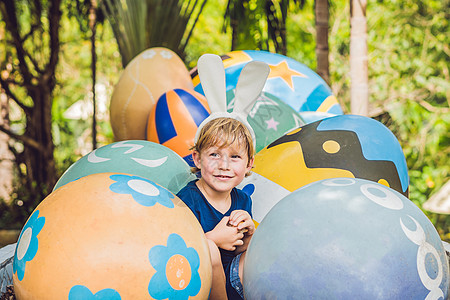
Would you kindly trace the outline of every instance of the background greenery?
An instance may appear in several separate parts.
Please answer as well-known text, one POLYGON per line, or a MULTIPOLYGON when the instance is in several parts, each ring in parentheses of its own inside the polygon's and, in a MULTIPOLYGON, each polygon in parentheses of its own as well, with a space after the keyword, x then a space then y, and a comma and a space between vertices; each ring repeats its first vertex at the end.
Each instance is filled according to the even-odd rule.
MULTIPOLYGON (((449 178, 450 164, 450 117, 449 108, 450 96, 449 59, 450 53, 449 22, 450 0, 430 0, 426 1, 404 0, 381 1, 369 0, 367 8, 368 33, 370 106, 371 116, 387 125, 397 137, 403 149, 409 169, 410 183, 410 199, 420 207, 432 195, 437 192, 449 178)), ((64 112, 78 100, 90 100, 92 87, 90 68, 91 64, 89 34, 81 30, 78 21, 63 8, 62 27, 60 33, 62 48, 57 74, 57 87, 54 92, 53 121, 53 130, 56 147, 55 157, 59 174, 63 173, 71 164, 92 149, 90 143, 91 119, 71 120, 64 117, 64 112)), ((349 0, 330 1, 330 65, 331 87, 346 113, 350 113, 349 49, 350 31, 349 0)), ((223 32, 223 18, 227 0, 208 0, 186 50, 185 64, 189 68, 193 68, 202 53, 223 54, 231 50, 231 32, 223 32)), ((316 66, 315 49, 315 33, 313 1, 306 1, 304 8, 292 7, 287 22, 287 50, 289 56, 305 64, 314 70, 316 66)), ((122 71, 122 61, 111 29, 107 22, 97 27, 97 85, 105 90, 105 97, 109 99, 122 71)), ((0 215, 0 228, 13 227, 20 229, 30 212, 14 209, 0 215)), ((450 242, 450 216, 425 212, 438 230, 442 239, 450 242)), ((107 114, 98 122, 99 146, 114 142, 107 114)), ((20 208, 20 202, 29 196, 17 186, 13 197, 13 206, 20 208)), ((16 114, 11 112, 12 125, 21 126, 20 114, 16 114)), ((248 44, 241 44, 239 49, 248 49, 248 44)))

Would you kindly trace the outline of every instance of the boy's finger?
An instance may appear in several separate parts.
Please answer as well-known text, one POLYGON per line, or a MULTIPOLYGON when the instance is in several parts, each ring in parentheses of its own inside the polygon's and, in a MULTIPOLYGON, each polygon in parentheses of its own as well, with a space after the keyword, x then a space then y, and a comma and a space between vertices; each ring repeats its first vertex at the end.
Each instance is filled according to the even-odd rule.
POLYGON ((232 220, 228 221, 227 225, 229 226, 233 226, 236 227, 240 224, 244 222, 245 222, 245 220, 237 219, 238 220, 230 221, 232 220))
POLYGON ((235 216, 232 218, 231 219, 231 215, 230 218, 228 222, 231 226, 234 226, 238 224, 241 220, 240 221, 241 217, 239 216, 235 216))
POLYGON ((241 221, 237 226, 238 230, 240 230, 247 227, 251 225, 249 222, 245 221, 241 221))
POLYGON ((230 214, 229 218, 230 222, 234 222, 240 215, 239 211, 234 211, 230 214))

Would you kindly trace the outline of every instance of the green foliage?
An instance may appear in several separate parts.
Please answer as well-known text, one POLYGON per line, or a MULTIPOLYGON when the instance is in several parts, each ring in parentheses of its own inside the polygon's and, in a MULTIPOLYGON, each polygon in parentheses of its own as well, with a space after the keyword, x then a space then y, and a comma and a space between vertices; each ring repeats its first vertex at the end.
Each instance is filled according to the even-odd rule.
POLYGON ((276 53, 286 54, 286 30, 286 22, 289 10, 294 10, 299 7, 303 7, 306 0, 228 0, 227 7, 224 17, 224 30, 231 29, 232 41, 232 50, 264 50, 276 53))
POLYGON ((231 47, 231 35, 222 32, 223 16, 226 6, 226 0, 208 0, 204 8, 204 12, 200 15, 195 31, 194 31, 189 43, 186 48, 186 53, 185 62, 189 69, 196 66, 197 61, 200 56, 205 53, 211 53, 221 55, 230 51, 231 47))
MULTIPOLYGON (((229 1, 225 15, 225 20, 223 28, 226 31, 229 27, 234 28, 236 41, 235 42, 235 50, 245 50, 249 49, 268 50, 269 48, 267 33, 267 24, 264 13, 264 0, 249 0, 241 1, 229 1)), ((233 29, 231 29, 229 34, 232 34, 233 29)))
POLYGON ((420 206, 448 180, 450 169, 450 134, 450 121, 448 92, 450 87, 448 67, 449 55, 448 45, 450 44, 448 14, 445 9, 447 4, 443 1, 434 1, 420 2, 412 1, 391 1, 373 5, 369 10, 369 37, 371 102, 375 106, 387 111, 392 118, 390 128, 398 137, 408 163, 410 179, 410 199, 420 206), (377 13, 382 6, 382 13, 377 13))
POLYGON ((287 56, 292 58, 306 65, 313 70, 316 68, 316 63, 315 46, 316 48, 315 37, 316 33, 314 24, 315 20, 314 10, 312 1, 308 1, 304 5, 302 10, 296 9, 292 9, 288 16, 286 24, 287 30, 287 56))
POLYGON ((172 0, 143 0, 139 1, 129 0, 101 0, 100 5, 112 28, 121 54, 122 64, 124 67, 137 55, 146 49, 153 47, 165 47, 170 49, 177 53, 180 57, 184 57, 184 51, 190 39, 191 33, 196 26, 196 22, 204 7, 206 0, 198 1, 172 0))

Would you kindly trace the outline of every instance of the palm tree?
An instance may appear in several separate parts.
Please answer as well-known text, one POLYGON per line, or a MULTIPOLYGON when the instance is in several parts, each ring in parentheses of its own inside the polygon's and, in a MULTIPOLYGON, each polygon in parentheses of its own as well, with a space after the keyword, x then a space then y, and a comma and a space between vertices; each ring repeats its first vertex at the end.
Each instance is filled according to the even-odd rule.
POLYGON ((351 22, 350 56, 350 67, 351 89, 351 113, 366 116, 368 116, 368 104, 369 100, 368 81, 368 59, 367 36, 367 31, 366 10, 367 0, 350 0, 351 22))
MULTIPOLYGON (((12 191, 13 183, 13 156, 9 148, 10 137, 6 133, 0 132, 0 194, 0 204, 4 200, 8 202, 10 199, 10 195, 12 191)), ((0 125, 5 127, 9 129, 9 103, 7 95, 0 91, 0 125)))
POLYGON ((303 7, 305 0, 261 0, 254 2, 247 0, 228 0, 226 11, 224 17, 224 31, 229 25, 232 33, 232 41, 231 50, 246 49, 256 49, 272 51, 285 55, 287 54, 286 21, 289 9, 291 4, 303 7))
POLYGON ((153 47, 165 47, 170 49, 177 53, 183 59, 185 48, 188 43, 194 28, 207 0, 102 0, 101 6, 113 30, 122 58, 122 64, 124 67, 137 55, 146 49, 153 47))

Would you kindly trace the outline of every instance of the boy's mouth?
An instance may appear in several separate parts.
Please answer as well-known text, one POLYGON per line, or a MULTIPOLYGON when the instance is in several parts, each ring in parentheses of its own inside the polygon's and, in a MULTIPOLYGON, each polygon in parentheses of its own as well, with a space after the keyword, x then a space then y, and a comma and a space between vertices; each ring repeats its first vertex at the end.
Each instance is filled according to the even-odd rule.
POLYGON ((227 179, 232 178, 232 176, 222 175, 213 175, 217 178, 223 179, 227 179))

